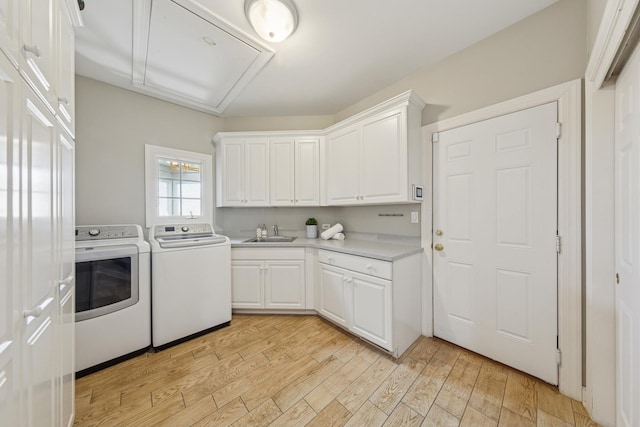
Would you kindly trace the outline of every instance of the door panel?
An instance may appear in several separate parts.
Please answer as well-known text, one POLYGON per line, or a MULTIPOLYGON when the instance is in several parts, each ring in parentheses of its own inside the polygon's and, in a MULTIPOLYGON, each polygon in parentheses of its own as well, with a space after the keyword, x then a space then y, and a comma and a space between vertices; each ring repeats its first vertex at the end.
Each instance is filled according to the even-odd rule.
POLYGON ((320 206, 320 146, 319 139, 314 138, 312 139, 296 139, 295 144, 295 154, 296 158, 295 165, 295 204, 298 206, 320 206))
POLYGON ((615 125, 615 253, 615 261, 617 277, 616 294, 616 355, 617 359, 616 374, 616 414, 617 420, 616 425, 625 427, 636 426, 640 424, 640 407, 637 402, 640 397, 640 369, 636 368, 640 350, 640 227, 638 219, 640 214, 640 53, 637 48, 616 82, 615 125))
POLYGON ((265 290, 265 308, 271 308, 294 309, 304 309, 305 299, 304 288, 305 290, 304 267, 304 261, 268 261, 266 265, 265 290))
POLYGON ((246 206, 268 206, 270 197, 269 174, 269 139, 256 138, 246 140, 245 145, 245 192, 246 206))
POLYGON ((218 184, 222 190, 218 206, 242 206, 244 201, 244 143, 241 141, 223 141, 221 145, 222 153, 221 152, 222 160, 220 164, 222 171, 221 183, 218 184))
POLYGON ((531 374, 553 384, 558 382, 556 359, 557 333, 557 261, 556 244, 557 222, 557 103, 553 103, 440 133, 438 142, 434 144, 434 229, 439 230, 434 237, 434 252, 434 305, 435 335, 531 374))

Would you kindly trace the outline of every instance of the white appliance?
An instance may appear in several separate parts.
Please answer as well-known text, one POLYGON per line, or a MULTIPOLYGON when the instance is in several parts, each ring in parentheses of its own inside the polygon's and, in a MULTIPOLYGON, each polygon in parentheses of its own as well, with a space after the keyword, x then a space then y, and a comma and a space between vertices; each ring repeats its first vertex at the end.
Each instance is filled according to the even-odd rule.
POLYGON ((76 226, 76 346, 75 369, 79 377, 111 365, 148 350, 151 343, 150 246, 144 239, 140 225, 106 225, 102 226, 76 226))
POLYGON ((231 265, 230 241, 228 237, 215 234, 211 224, 177 224, 152 226, 149 233, 152 255, 152 343, 154 348, 159 349, 165 348, 220 327, 227 326, 231 320, 231 265))

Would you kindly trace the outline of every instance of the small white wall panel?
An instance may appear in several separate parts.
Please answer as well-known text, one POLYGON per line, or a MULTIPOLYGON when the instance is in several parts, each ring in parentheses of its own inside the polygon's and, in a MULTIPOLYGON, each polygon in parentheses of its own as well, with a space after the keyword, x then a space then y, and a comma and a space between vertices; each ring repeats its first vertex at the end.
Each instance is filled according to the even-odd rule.
POLYGON ((448 291, 449 315, 453 318, 474 324, 474 317, 472 311, 472 302, 474 298, 474 283, 473 266, 468 264, 454 263, 452 262, 448 264, 448 280, 449 286, 448 291))
POLYGON ((471 206, 473 183, 472 185, 473 174, 461 174, 459 175, 449 176, 447 180, 448 189, 451 196, 448 200, 447 232, 450 239, 461 241, 471 241, 471 206))
POLYGON ((505 245, 531 247, 532 225, 532 172, 529 166, 496 170, 496 229, 497 233, 496 240, 499 245, 505 245))

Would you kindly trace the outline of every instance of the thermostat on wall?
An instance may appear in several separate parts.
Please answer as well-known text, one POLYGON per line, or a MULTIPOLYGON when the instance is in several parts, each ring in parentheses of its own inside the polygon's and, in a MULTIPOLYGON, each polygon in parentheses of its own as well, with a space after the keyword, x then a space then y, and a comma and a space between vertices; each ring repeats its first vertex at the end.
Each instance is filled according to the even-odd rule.
POLYGON ((416 200, 420 201, 423 200, 423 187, 421 186, 414 185, 412 186, 413 190, 413 199, 416 200))

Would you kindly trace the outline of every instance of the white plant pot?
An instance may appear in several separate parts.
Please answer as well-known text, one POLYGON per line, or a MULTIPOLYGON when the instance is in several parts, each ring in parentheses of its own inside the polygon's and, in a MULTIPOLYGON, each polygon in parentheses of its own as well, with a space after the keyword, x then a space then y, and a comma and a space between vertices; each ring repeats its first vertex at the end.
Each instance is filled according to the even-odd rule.
POLYGON ((318 236, 318 232, 317 225, 306 225, 306 238, 317 238, 318 236))

